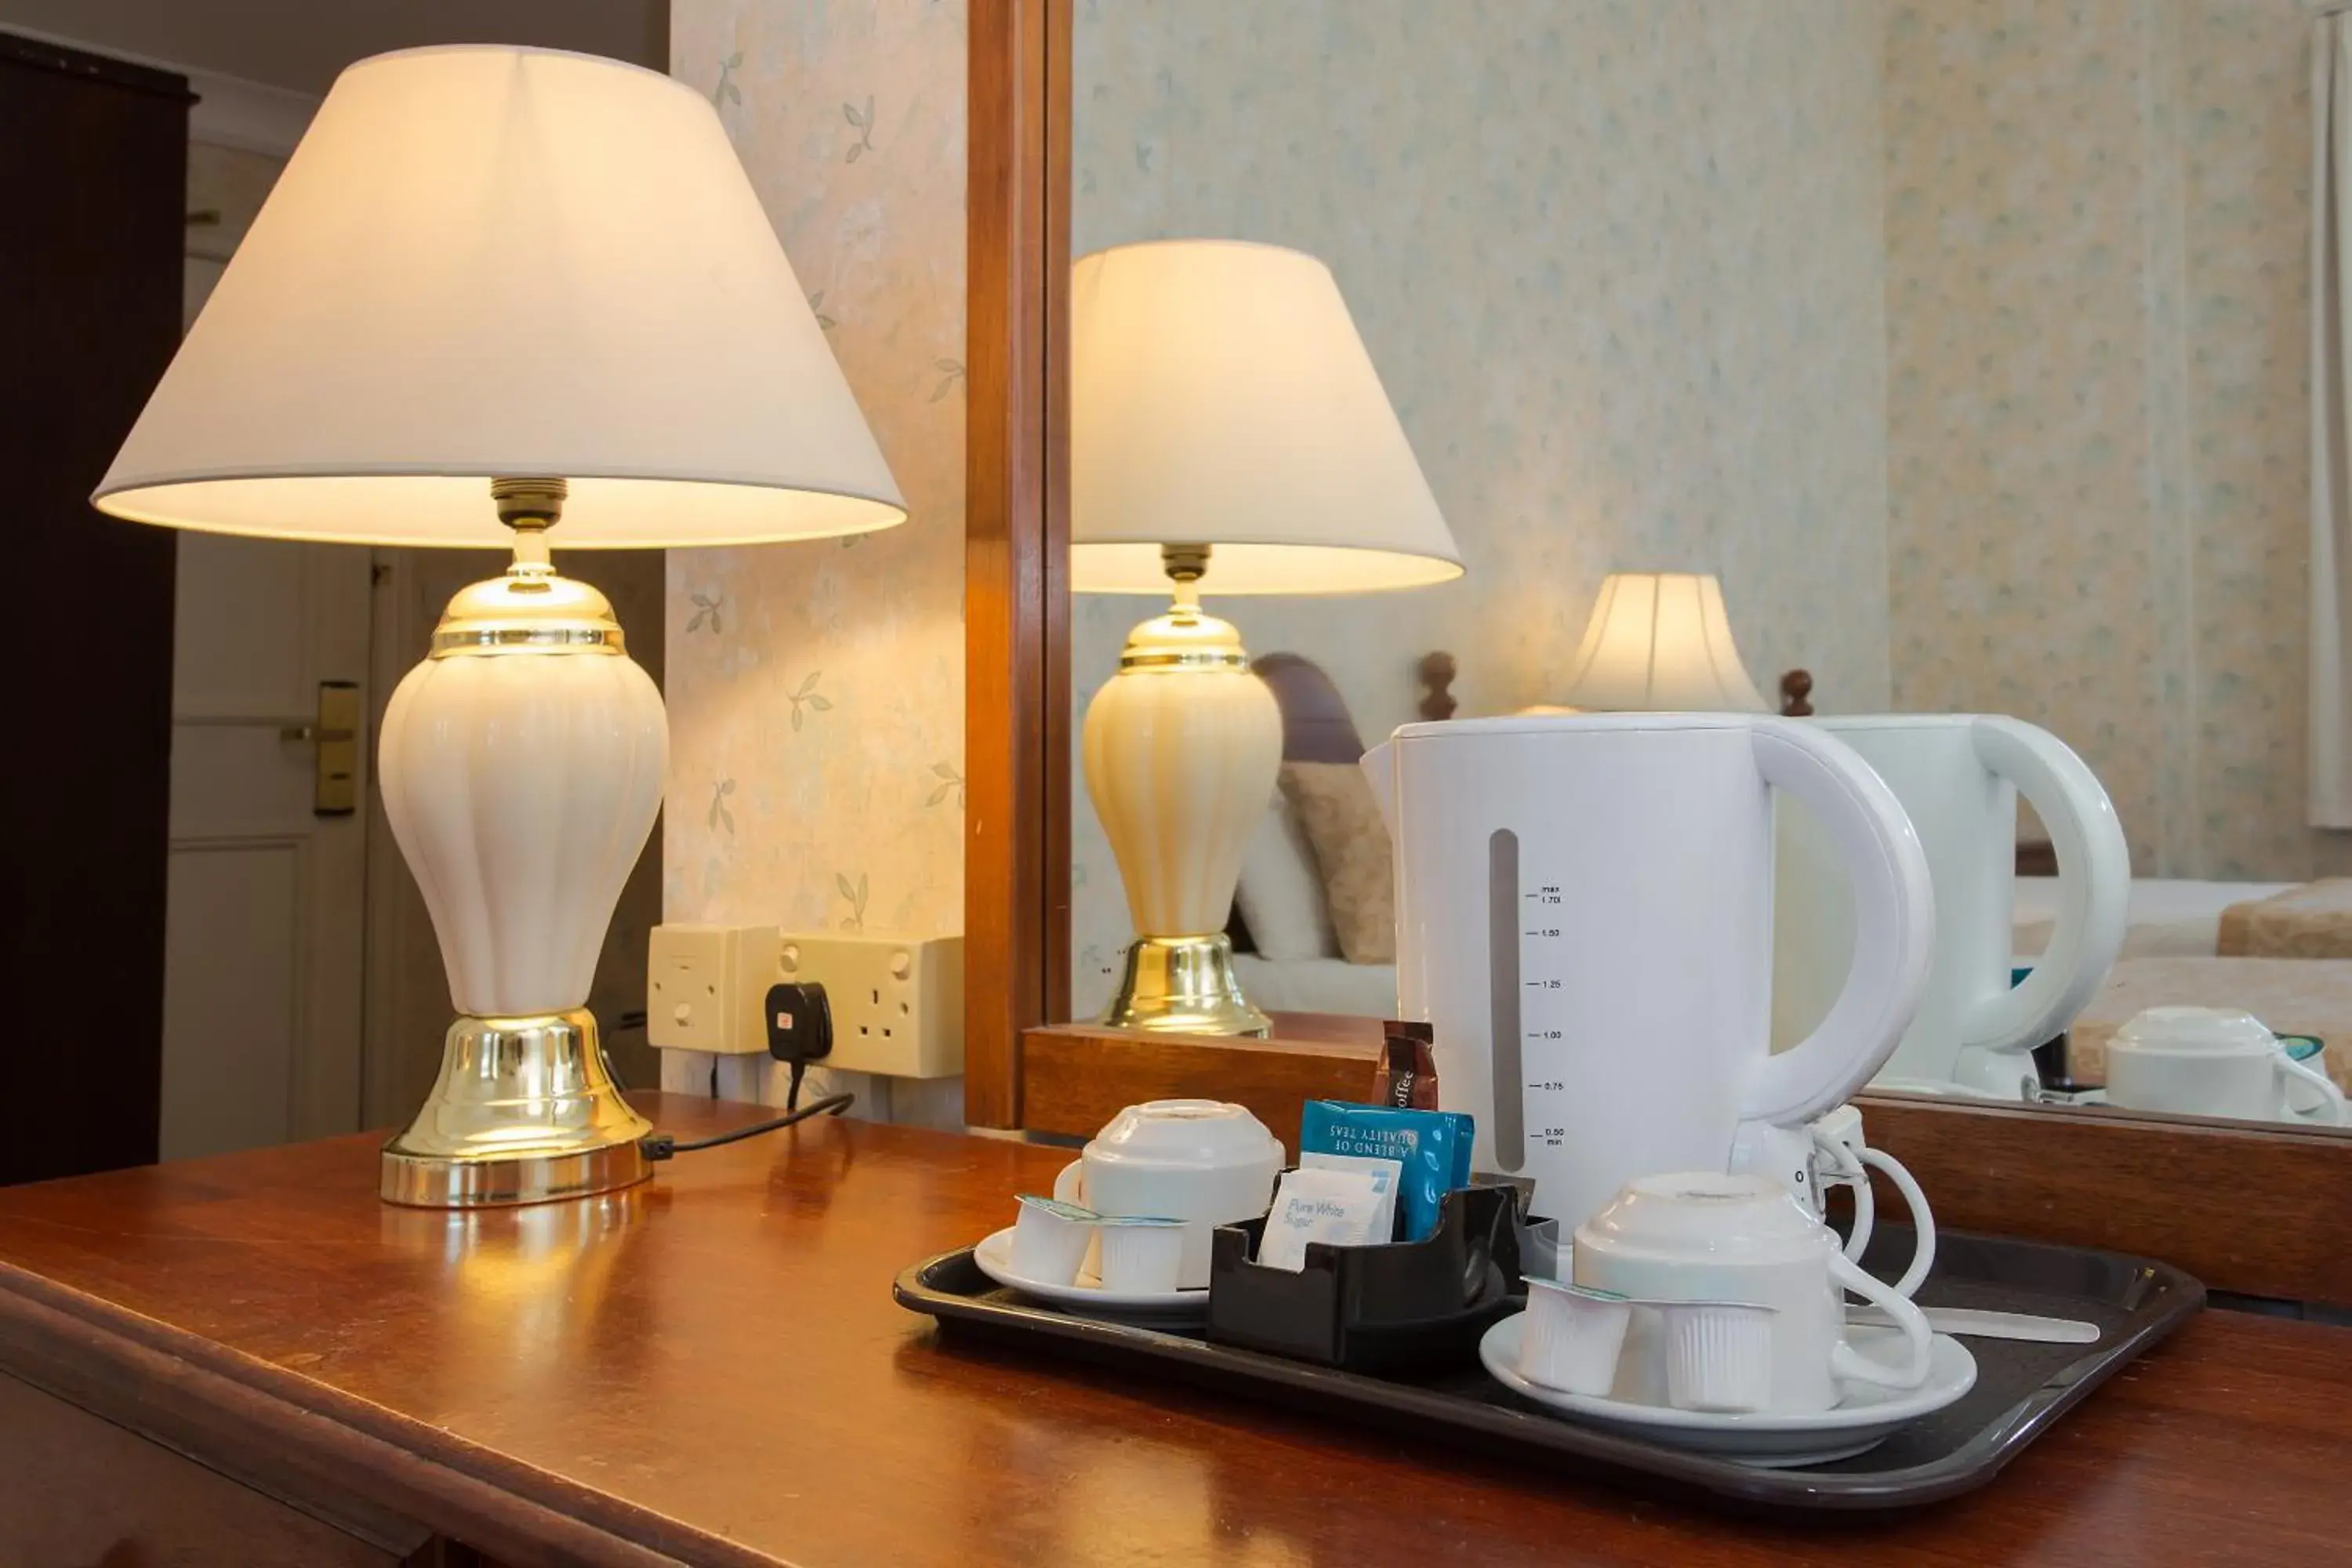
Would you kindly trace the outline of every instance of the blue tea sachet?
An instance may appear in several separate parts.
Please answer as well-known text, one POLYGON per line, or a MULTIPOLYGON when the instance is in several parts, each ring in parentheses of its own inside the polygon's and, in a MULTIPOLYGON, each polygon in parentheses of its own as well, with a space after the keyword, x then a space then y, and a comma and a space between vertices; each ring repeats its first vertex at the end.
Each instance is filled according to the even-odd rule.
POLYGON ((1397 1200, 1407 1241, 1423 1240, 1437 1228, 1444 1194, 1469 1184, 1475 1120, 1466 1113, 1362 1105, 1333 1100, 1307 1101, 1301 1119, 1301 1152, 1334 1153, 1397 1161, 1403 1168, 1397 1200))

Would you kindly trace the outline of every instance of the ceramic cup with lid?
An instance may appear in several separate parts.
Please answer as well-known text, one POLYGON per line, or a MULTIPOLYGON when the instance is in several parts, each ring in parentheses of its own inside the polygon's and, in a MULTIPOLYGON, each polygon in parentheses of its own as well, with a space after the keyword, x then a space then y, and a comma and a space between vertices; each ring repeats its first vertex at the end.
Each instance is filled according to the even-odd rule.
POLYGON ((1208 1283, 1211 1236, 1214 1228, 1265 1215, 1286 1155, 1279 1142, 1246 1108, 1206 1100, 1167 1100, 1130 1106, 1118 1114, 1055 1179, 1055 1195, 1108 1215, 1169 1218, 1187 1221, 1178 1287, 1199 1289, 1208 1283))
POLYGON ((2110 1105, 2136 1110, 2252 1120, 2308 1121, 2325 1125, 2352 1125, 2345 1096, 2326 1075, 2294 1058, 2272 1030, 2243 1011, 2188 1006, 2160 1006, 2144 1010, 2126 1021, 2108 1043, 2105 1093, 2110 1105))
MULTIPOLYGON (((1575 1233, 1571 1265, 1575 1283, 1651 1301, 1729 1301, 1770 1308, 1769 1394, 1764 1408, 1775 1414, 1824 1411, 1839 1404, 1841 1379, 1904 1389, 1919 1387, 1928 1373, 1932 1335, 1916 1305, 1848 1260, 1836 1234, 1808 1213, 1787 1189, 1768 1175, 1701 1172, 1637 1178, 1575 1233), (1895 1367, 1882 1366, 1846 1343, 1843 1291, 1858 1293, 1884 1310, 1906 1338, 1906 1355, 1895 1367)), ((1666 1405, 1664 1343, 1656 1309, 1636 1308, 1612 1397, 1635 1403, 1666 1405)))

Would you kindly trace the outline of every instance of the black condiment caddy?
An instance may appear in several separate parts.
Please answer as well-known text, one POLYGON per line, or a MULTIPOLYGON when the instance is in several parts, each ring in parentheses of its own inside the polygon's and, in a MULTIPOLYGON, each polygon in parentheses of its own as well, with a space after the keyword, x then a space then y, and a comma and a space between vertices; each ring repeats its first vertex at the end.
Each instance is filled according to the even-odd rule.
POLYGON ((1479 1341, 1489 1325, 1514 1310, 1521 1286, 1517 1190, 1499 1185, 1475 1185, 1444 1194, 1437 1226, 1426 1239, 1348 1247, 1307 1244, 1304 1267, 1295 1272, 1255 1261, 1265 1220, 1218 1228, 1213 1239, 1206 1337, 1207 1341, 1353 1371, 1423 1370, 1475 1363, 1479 1341))

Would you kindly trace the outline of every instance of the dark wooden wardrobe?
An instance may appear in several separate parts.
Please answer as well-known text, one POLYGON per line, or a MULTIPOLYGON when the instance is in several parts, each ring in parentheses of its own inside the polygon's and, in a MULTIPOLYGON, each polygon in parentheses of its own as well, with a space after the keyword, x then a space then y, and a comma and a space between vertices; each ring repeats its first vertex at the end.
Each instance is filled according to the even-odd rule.
POLYGON ((0 33, 0 1089, 10 1111, 0 1137, 0 1184, 142 1163, 156 1158, 160 1092, 175 544, 169 531, 100 517, 87 500, 175 350, 180 337, 188 110, 186 79, 0 33))

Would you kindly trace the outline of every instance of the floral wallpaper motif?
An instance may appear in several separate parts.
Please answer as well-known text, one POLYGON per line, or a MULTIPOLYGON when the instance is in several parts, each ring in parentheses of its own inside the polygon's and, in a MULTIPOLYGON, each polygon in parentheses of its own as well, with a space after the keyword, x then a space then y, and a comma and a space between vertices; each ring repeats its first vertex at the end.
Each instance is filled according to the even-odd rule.
MULTIPOLYGON (((1073 252, 1142 238, 1205 234, 1287 243, 1323 257, 1332 268, 1469 567, 1461 584, 1367 600, 1213 599, 1255 650, 1308 653, 1337 679, 1368 740, 1412 717, 1414 663, 1433 647, 1456 653, 1466 714, 1551 700, 1603 574, 1616 569, 1711 570, 1722 574, 1744 661, 1768 692, 1786 667, 1809 665, 1829 707, 1870 710, 1888 700, 1879 6, 1874 0, 1076 0, 1073 252)), ((1074 826, 1073 987, 1080 1008, 1100 1005, 1129 931, 1115 861, 1083 799, 1074 826)), ((1148 601, 1082 598, 1076 608, 1073 683, 1082 710, 1148 601)))
MULTIPOLYGON (((961 930, 963 390, 967 29, 964 0, 671 0, 672 74, 711 97, 911 509, 906 525, 863 538, 733 550, 671 552, 668 563, 668 695, 673 742, 671 808, 665 816, 665 917, 673 921, 779 923, 788 930, 950 933, 961 930)), ((925 1119, 954 1121, 960 1085, 900 1089, 899 1114, 920 1098, 925 1119)), ((889 1089, 871 1084, 860 1109, 890 1108, 889 1089)))
POLYGON ((2307 453, 2305 387, 2309 11, 2296 0, 1904 1, 1888 7, 1885 56, 1893 685, 1898 707, 2009 710, 2048 726, 2079 748, 2109 785, 2143 875, 2302 879, 2323 868, 2321 839, 2303 827, 2307 453))

